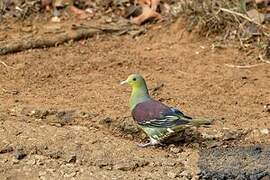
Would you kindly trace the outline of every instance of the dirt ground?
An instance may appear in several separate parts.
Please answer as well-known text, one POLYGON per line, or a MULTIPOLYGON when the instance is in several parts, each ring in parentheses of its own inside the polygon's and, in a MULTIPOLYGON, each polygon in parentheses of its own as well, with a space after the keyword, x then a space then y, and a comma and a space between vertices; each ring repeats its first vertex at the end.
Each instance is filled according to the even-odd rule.
MULTIPOLYGON (((37 49, 1 56, 0 59, 12 68, 0 64, 0 169, 1 179, 137 179, 198 179, 201 169, 197 166, 202 149, 221 148, 259 144, 265 145, 270 144, 270 111, 264 108, 270 101, 270 64, 263 64, 255 67, 243 69, 228 66, 225 64, 243 65, 260 63, 255 55, 241 51, 237 47, 232 45, 224 48, 212 48, 216 38, 208 39, 185 31, 184 22, 180 19, 171 25, 164 26, 157 24, 144 35, 134 38, 127 35, 120 36, 111 34, 99 35, 89 39, 71 43, 67 43, 54 48, 37 49), (210 127, 201 127, 185 133, 184 141, 165 147, 138 148, 136 144, 147 139, 133 123, 128 106, 128 99, 130 95, 130 88, 126 86, 120 86, 119 82, 126 79, 130 73, 139 73, 145 77, 153 97, 169 105, 177 107, 190 116, 199 117, 208 117, 214 120, 210 127)), ((6 31, 7 37, 17 37, 21 24, 14 25, 11 31, 6 31)))

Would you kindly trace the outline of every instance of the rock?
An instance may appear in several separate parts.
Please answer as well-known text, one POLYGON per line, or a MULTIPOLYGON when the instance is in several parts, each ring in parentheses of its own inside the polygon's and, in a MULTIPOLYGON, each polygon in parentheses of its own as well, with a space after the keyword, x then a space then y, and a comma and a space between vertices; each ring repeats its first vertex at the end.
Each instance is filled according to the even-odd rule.
POLYGON ((177 147, 174 147, 176 146, 172 144, 172 145, 169 146, 170 153, 171 152, 177 154, 178 153, 182 150, 181 149, 177 147))
POLYGON ((44 176, 48 173, 45 171, 40 171, 39 174, 39 176, 44 176))
POLYGON ((106 23, 112 23, 113 21, 111 17, 104 17, 105 24, 106 23))
POLYGON ((45 156, 39 155, 35 155, 34 158, 35 156, 35 161, 37 165, 42 165, 40 166, 44 165, 45 156))
POLYGON ((224 133, 223 138, 224 141, 234 140, 238 138, 239 136, 240 135, 236 133, 238 132, 230 132, 228 131, 224 133))
POLYGON ((15 159, 19 160, 23 159, 26 155, 26 154, 22 148, 18 148, 20 149, 15 149, 14 153, 15 159))
POLYGON ((180 177, 190 179, 192 179, 192 177, 191 173, 187 171, 184 171, 180 173, 179 176, 180 177))
POLYGON ((88 119, 86 118, 93 118, 97 116, 97 114, 89 112, 81 111, 76 111, 75 114, 76 117, 88 119))
POLYGON ((76 155, 71 155, 66 158, 66 162, 71 163, 76 163, 77 157, 76 155))
POLYGON ((45 119, 47 115, 48 117, 49 113, 47 110, 31 110, 31 111, 26 114, 26 115, 36 118, 41 119, 45 119))
POLYGON ((102 6, 100 7, 108 8, 110 5, 111 4, 113 3, 113 0, 97 0, 95 1, 97 5, 98 6, 102 6))
POLYGON ((61 123, 63 125, 67 124, 69 122, 73 119, 74 111, 60 111, 56 113, 55 116, 59 119, 59 123, 61 123))
POLYGON ((162 166, 167 166, 172 167, 176 166, 176 162, 172 161, 163 161, 162 164, 162 166))
POLYGON ((77 175, 77 172, 79 172, 78 166, 77 168, 74 164, 62 164, 59 169, 60 172, 62 176, 67 177, 73 177, 77 175))
MULTIPOLYGON (((263 112, 267 112, 270 113, 270 104, 266 104, 264 107, 264 108, 263 112)), ((270 17, 270 15, 268 16, 270 17)), ((269 18, 269 19, 270 19, 270 18, 269 18)))
POLYGON ((209 148, 213 148, 221 146, 223 143, 224 142, 218 141, 210 141, 206 143, 207 147, 209 148))
POLYGON ((265 129, 260 129, 260 133, 267 135, 269 134, 269 128, 263 128, 265 129))
POLYGON ((218 139, 222 137, 222 134, 219 132, 212 132, 212 134, 209 132, 202 132, 201 134, 203 139, 218 139))
POLYGON ((35 165, 36 164, 36 160, 35 159, 31 159, 26 162, 28 165, 35 165))
POLYGON ((50 158, 54 159, 58 159, 62 157, 63 156, 63 152, 59 151, 60 150, 54 151, 52 150, 47 153, 47 154, 50 158))
POLYGON ((23 32, 30 33, 32 32, 32 27, 22 27, 20 30, 23 32))
POLYGON ((53 16, 55 17, 52 17, 51 21, 57 23, 58 23, 62 20, 57 16, 53 16))
POLYGON ((113 120, 109 117, 107 117, 105 118, 100 120, 99 123, 99 124, 108 126, 108 128, 111 124, 113 120))
POLYGON ((149 165, 149 161, 143 160, 141 160, 137 162, 138 167, 143 167, 149 165))
POLYGON ((113 168, 117 170, 127 171, 131 171, 136 169, 138 166, 137 164, 133 162, 128 161, 126 162, 121 162, 116 164, 113 168))
POLYGON ((167 173, 168 177, 172 178, 172 179, 177 177, 178 175, 178 173, 174 172, 169 172, 167 173))
POLYGON ((245 136, 245 140, 257 140, 261 138, 263 136, 265 136, 265 134, 263 134, 260 130, 256 128, 256 129, 251 130, 250 133, 247 134, 247 136, 245 136))
POLYGON ((143 161, 138 161, 134 160, 136 161, 123 161, 116 164, 115 164, 113 168, 117 170, 128 171, 132 171, 139 167, 141 167, 145 166, 149 164, 149 162, 147 161, 141 160, 143 161))
POLYGON ((12 162, 12 164, 18 164, 19 162, 19 160, 17 159, 13 159, 12 162))
POLYGON ((49 169, 46 169, 49 173, 54 174, 56 171, 56 169, 51 168, 47 168, 49 169))
POLYGON ((135 134, 141 131, 139 129, 132 119, 124 119, 126 120, 121 120, 119 124, 120 125, 118 125, 122 132, 123 131, 124 133, 131 134, 135 134))
POLYGON ((10 115, 13 116, 20 116, 23 110, 23 108, 19 106, 16 106, 10 109, 8 109, 10 115))
POLYGON ((75 177, 77 173, 75 172, 71 172, 73 173, 65 174, 64 173, 64 177, 70 178, 71 177, 75 177))
POLYGON ((174 144, 170 144, 172 145, 169 145, 169 148, 170 152, 171 152, 176 154, 182 152, 182 149, 180 147, 176 147, 174 144))
POLYGON ((129 139, 133 140, 134 138, 131 134, 127 134, 126 137, 129 139))
POLYGON ((151 162, 150 161, 149 166, 154 167, 162 166, 162 163, 160 162, 151 162))
POLYGON ((97 160, 94 164, 94 165, 99 167, 100 168, 110 170, 112 169, 112 163, 105 160, 97 160))
POLYGON ((0 148, 0 154, 3 154, 8 153, 13 151, 13 147, 12 147, 8 145, 5 146, 0 148))

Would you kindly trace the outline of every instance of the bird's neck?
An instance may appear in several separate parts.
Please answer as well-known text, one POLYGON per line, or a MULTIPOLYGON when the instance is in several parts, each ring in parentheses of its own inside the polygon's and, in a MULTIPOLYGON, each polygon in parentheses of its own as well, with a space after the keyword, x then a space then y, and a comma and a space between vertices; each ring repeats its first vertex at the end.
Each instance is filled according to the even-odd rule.
POLYGON ((148 100, 150 100, 150 96, 148 92, 148 90, 146 86, 142 86, 144 87, 134 87, 132 88, 132 92, 129 102, 129 106, 131 110, 138 104, 148 100))

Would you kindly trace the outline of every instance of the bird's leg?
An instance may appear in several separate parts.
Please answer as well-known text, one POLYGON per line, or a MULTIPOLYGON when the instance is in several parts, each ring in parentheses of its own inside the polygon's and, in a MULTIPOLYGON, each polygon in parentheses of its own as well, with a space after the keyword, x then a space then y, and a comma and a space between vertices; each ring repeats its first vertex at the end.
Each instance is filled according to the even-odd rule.
POLYGON ((159 141, 152 138, 150 138, 150 141, 146 143, 144 143, 138 144, 138 147, 142 147, 142 148, 150 146, 161 145, 162 145, 159 141))
POLYGON ((137 146, 142 148, 154 145, 150 142, 146 142, 148 143, 141 143, 137 144, 137 146))

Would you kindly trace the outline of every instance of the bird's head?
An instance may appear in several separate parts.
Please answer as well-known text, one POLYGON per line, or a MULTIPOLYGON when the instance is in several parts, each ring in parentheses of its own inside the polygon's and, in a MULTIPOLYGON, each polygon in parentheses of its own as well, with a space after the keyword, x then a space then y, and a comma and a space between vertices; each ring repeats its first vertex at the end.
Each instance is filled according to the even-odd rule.
POLYGON ((126 80, 121 82, 121 86, 123 84, 128 84, 132 87, 132 91, 131 96, 129 101, 129 105, 132 110, 138 103, 140 103, 149 100, 150 98, 146 84, 144 79, 141 75, 137 74, 130 74, 126 80))
POLYGON ((129 84, 132 88, 138 88, 145 87, 146 85, 144 78, 141 75, 137 74, 132 74, 128 76, 127 80, 123 81, 120 83, 121 85, 125 84, 129 84))

